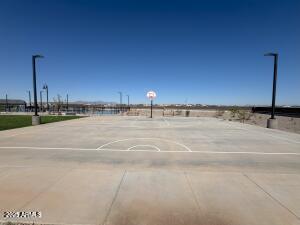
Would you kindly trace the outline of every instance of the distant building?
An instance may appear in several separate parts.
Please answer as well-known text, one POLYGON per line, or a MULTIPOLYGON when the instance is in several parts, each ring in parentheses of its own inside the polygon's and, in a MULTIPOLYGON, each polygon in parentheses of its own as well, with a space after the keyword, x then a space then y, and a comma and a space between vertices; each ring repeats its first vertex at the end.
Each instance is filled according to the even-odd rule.
POLYGON ((15 112, 24 112, 26 109, 26 105, 27 105, 25 101, 24 100, 14 99, 0 99, 0 111, 3 112, 7 111, 8 112, 12 111, 15 112))

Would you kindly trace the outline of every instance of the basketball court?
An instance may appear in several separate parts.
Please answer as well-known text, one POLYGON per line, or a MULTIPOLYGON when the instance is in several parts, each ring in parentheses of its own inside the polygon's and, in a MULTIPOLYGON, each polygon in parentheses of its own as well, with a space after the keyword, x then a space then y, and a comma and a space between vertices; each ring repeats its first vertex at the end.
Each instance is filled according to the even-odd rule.
POLYGON ((212 118, 158 117, 152 119, 144 117, 95 116, 86 118, 5 131, 0 132, 0 205, 2 222, 7 221, 50 224, 89 224, 138 225, 145 224, 166 225, 188 224, 213 225, 268 224, 277 225, 300 224, 300 135, 212 118), (41 212, 41 218, 3 218, 4 212, 41 212))

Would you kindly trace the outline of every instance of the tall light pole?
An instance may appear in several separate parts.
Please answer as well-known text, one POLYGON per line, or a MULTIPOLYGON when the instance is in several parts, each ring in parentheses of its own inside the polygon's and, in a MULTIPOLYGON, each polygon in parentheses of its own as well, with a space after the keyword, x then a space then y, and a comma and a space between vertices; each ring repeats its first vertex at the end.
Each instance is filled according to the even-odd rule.
POLYGON ((120 107, 122 104, 122 92, 118 92, 120 96, 120 107))
POLYGON ((41 90, 40 93, 40 108, 41 112, 43 112, 43 108, 42 95, 43 90, 41 90))
POLYGON ((268 128, 272 128, 274 129, 278 127, 278 126, 277 122, 275 118, 275 113, 276 95, 276 91, 277 75, 278 57, 278 53, 268 53, 264 55, 266 56, 270 56, 274 57, 274 64, 273 81, 272 99, 272 108, 271 117, 267 122, 267 126, 268 128))
POLYGON ((40 118, 37 111, 37 97, 36 80, 36 59, 39 58, 43 58, 43 56, 41 55, 33 55, 32 58, 33 74, 33 83, 34 97, 34 101, 35 113, 33 117, 32 118, 32 125, 36 125, 40 124, 40 118))
POLYGON ((127 102, 128 108, 130 104, 129 99, 130 98, 128 94, 127 97, 127 102))
POLYGON ((48 94, 48 85, 46 84, 44 84, 43 87, 44 90, 46 90, 46 94, 47 106, 47 110, 49 113, 49 107, 48 94))

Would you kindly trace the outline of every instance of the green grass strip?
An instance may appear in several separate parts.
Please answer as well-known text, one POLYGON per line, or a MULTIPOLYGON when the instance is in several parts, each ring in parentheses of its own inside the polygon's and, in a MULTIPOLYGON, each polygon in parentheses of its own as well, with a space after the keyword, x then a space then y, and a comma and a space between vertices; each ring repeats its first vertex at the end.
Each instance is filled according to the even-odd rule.
MULTIPOLYGON (((6 130, 11 129, 24 127, 29 126, 33 125, 32 124, 31 117, 33 116, 27 115, 0 115, 0 131, 2 130, 6 130)), ((48 115, 50 116, 41 116, 41 123, 44 124, 49 123, 62 121, 80 118, 83 118, 79 116, 54 116, 48 115)))

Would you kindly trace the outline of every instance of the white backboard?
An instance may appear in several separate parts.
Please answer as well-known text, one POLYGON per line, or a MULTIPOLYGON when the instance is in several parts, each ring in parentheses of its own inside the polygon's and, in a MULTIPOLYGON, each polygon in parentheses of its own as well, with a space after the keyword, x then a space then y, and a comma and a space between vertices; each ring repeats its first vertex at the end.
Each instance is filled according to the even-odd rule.
POLYGON ((151 100, 155 99, 156 97, 156 93, 154 91, 151 91, 147 92, 147 97, 151 100))

